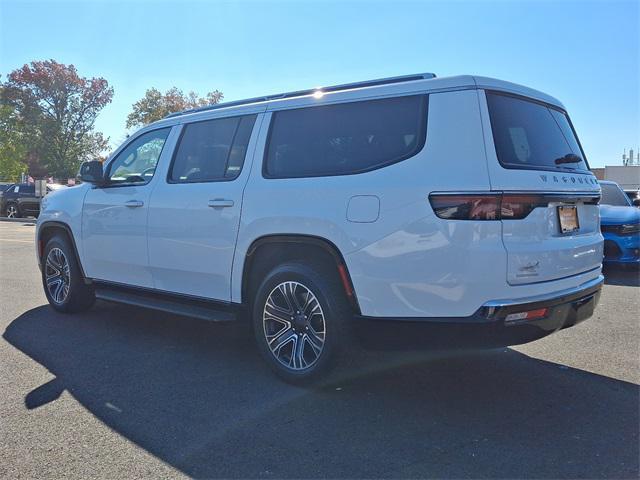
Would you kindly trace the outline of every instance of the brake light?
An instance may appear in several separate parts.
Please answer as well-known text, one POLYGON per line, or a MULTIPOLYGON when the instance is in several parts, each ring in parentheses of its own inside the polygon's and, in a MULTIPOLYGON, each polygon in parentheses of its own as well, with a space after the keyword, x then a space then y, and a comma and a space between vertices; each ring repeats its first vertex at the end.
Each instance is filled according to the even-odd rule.
POLYGON ((440 218, 451 220, 514 220, 526 218, 535 208, 548 206, 550 199, 543 195, 505 194, 501 193, 491 194, 430 194, 429 200, 436 215, 440 218))
POLYGON ((504 194, 502 196, 501 211, 501 219, 522 219, 527 217, 535 208, 542 207, 547 207, 549 202, 545 197, 533 195, 516 195, 504 194))
POLYGON ((499 211, 500 199, 498 195, 483 194, 479 195, 464 195, 432 194, 429 198, 431 204, 434 211, 439 218, 461 220, 499 220, 499 211))

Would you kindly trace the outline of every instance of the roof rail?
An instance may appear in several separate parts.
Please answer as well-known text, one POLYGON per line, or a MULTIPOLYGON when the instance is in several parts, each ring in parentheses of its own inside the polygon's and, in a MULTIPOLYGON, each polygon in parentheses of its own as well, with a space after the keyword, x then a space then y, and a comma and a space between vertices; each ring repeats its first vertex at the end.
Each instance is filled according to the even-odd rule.
POLYGON ((320 87, 309 89, 257 97, 241 100, 221 103, 172 113, 163 118, 170 118, 188 114, 248 104, 281 99, 297 97, 314 94, 316 92, 326 93, 350 89, 390 84, 418 80, 435 78, 437 76, 433 73, 421 73, 415 74, 384 78, 324 87, 320 87))

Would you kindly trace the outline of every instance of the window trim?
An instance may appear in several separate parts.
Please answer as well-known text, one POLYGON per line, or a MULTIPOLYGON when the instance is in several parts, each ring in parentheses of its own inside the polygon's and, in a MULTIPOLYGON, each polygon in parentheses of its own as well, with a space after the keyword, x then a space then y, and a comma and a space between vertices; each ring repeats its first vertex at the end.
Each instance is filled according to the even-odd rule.
MULTIPOLYGON (((591 173, 589 163, 583 149, 582 145, 573 125, 571 119, 566 110, 561 107, 533 98, 509 92, 497 90, 485 89, 485 98, 491 130, 493 145, 493 149, 500 166, 506 169, 546 171, 581 174, 591 173), (516 164, 503 162, 499 157, 496 146, 496 141, 494 124, 487 96, 489 94, 514 98, 523 101, 540 105, 557 111, 563 114, 567 120, 581 153, 586 169, 580 169, 561 166, 554 167, 537 165, 523 166, 516 164)), ((564 138, 564 133, 554 117, 553 119, 564 138)))
MULTIPOLYGON (((159 155, 158 158, 158 162, 156 165, 156 169, 164 151, 168 139, 171 133, 171 131, 175 125, 169 125, 141 132, 120 147, 118 153, 111 159, 103 170, 104 172, 104 177, 107 178, 111 171, 112 165, 123 152, 127 148, 135 141, 146 134, 158 131, 168 129, 168 133, 159 155)), ((141 187, 148 185, 155 177, 155 170, 154 174, 150 180, 145 183, 133 182, 113 183, 108 180, 104 185, 101 185, 96 188, 112 188, 136 186, 141 187)))
MULTIPOLYGON (((249 150, 248 146, 254 133, 255 126, 260 112, 248 113, 236 115, 223 116, 205 119, 189 122, 180 123, 181 129, 180 134, 177 140, 174 148, 169 166, 167 170, 166 179, 167 184, 186 184, 209 183, 230 182, 238 179, 243 172, 249 150), (231 178, 223 177, 219 179, 201 180, 181 181, 173 180, 171 176, 176 157, 184 135, 188 126, 194 124, 236 118, 240 119, 237 124, 233 135, 230 147, 233 147, 243 117, 255 116, 247 146, 247 150, 241 167, 237 175, 231 178)), ((231 149, 225 162, 225 173, 227 168, 231 151, 231 149)))
POLYGON ((429 107, 429 93, 425 92, 411 92, 406 94, 362 99, 357 99, 334 103, 282 109, 272 112, 263 152, 262 161, 262 178, 270 180, 296 179, 305 178, 317 178, 356 175, 381 169, 404 161, 417 155, 422 152, 426 144, 429 107), (359 103, 370 102, 380 100, 394 99, 412 96, 422 97, 422 106, 424 109, 424 113, 419 132, 420 141, 411 152, 391 162, 387 162, 367 168, 349 172, 341 173, 311 174, 288 176, 280 176, 268 174, 267 165, 270 144, 275 123, 276 117, 280 112, 284 112, 314 108, 359 103))

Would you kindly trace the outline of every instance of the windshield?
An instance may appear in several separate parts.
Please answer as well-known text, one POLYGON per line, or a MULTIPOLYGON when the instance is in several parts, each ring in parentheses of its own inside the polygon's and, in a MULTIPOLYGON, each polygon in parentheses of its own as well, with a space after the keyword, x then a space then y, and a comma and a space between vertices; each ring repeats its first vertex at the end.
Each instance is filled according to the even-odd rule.
POLYGON ((615 206, 630 206, 628 198, 625 194, 617 185, 611 184, 601 184, 602 195, 600 204, 615 206))
POLYGON ((501 164, 508 168, 559 170, 588 170, 582 151, 568 118, 564 112, 543 104, 504 94, 487 92, 487 100, 497 157, 501 164))

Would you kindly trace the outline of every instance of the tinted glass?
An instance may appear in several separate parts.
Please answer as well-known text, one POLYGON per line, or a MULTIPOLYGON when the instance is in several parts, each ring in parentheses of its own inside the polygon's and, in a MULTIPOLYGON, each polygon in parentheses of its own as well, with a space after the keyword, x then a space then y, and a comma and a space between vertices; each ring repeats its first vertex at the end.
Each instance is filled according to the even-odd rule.
POLYGON ((170 181, 183 183, 211 181, 226 179, 232 179, 238 176, 242 168, 250 136, 256 116, 249 116, 218 119, 194 123, 185 125, 179 145, 177 149, 169 177, 170 181))
POLYGON ((26 194, 31 194, 35 195, 35 186, 33 185, 20 185, 19 189, 19 193, 26 194))
POLYGON ((615 185, 609 184, 600 184, 602 193, 601 199, 600 203, 605 205, 620 206, 631 206, 628 198, 622 190, 615 185))
POLYGON ((424 144, 426 132, 427 95, 394 98, 307 108, 276 112, 273 118, 264 172, 267 177, 278 178, 352 174, 377 168, 403 160, 417 153, 424 144))
POLYGON ((144 184, 149 182, 154 174, 157 163, 170 130, 170 128, 166 128, 145 133, 131 142, 111 163, 109 167, 109 178, 112 183, 127 183, 144 184))
POLYGON ((503 166, 525 168, 560 169, 574 169, 587 170, 583 155, 567 116, 562 112, 538 103, 500 94, 486 93, 497 156, 503 166))

